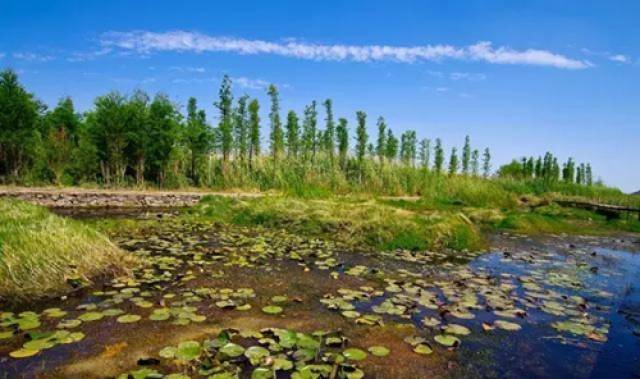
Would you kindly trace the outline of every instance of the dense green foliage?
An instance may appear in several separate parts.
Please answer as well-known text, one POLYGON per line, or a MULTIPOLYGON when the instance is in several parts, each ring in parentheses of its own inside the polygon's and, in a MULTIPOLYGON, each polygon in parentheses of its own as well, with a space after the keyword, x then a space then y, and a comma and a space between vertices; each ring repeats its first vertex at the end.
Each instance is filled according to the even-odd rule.
POLYGON ((361 110, 356 113, 356 126, 351 133, 346 117, 334 121, 333 104, 330 99, 324 100, 324 127, 319 127, 318 103, 311 101, 299 118, 294 110, 288 111, 285 123, 281 122, 279 91, 273 84, 267 89, 270 100, 269 115, 268 152, 262 155, 260 106, 257 100, 244 96, 234 100, 231 80, 227 75, 223 80, 214 106, 219 115, 216 126, 208 122, 204 110, 199 108, 195 98, 189 99, 185 116, 163 93, 151 97, 139 90, 128 96, 115 92, 98 97, 90 111, 78 115, 70 98, 63 98, 55 108, 48 110, 20 85, 15 74, 7 69, 0 76, 0 183, 73 185, 94 184, 107 186, 148 185, 169 188, 192 186, 219 188, 276 189, 301 195, 319 195, 331 193, 364 192, 385 195, 429 195, 471 177, 475 187, 489 186, 481 178, 498 178, 525 193, 559 192, 570 195, 581 194, 620 193, 593 182, 593 173, 589 164, 576 165, 571 158, 560 168, 557 159, 550 152, 536 161, 533 157, 502 166, 493 177, 490 149, 474 149, 468 135, 461 150, 453 147, 447 164, 442 141, 436 137, 434 147, 429 139, 418 140, 415 130, 404 131, 398 139, 383 117, 377 119, 377 137, 370 138, 366 122, 367 114, 361 110))

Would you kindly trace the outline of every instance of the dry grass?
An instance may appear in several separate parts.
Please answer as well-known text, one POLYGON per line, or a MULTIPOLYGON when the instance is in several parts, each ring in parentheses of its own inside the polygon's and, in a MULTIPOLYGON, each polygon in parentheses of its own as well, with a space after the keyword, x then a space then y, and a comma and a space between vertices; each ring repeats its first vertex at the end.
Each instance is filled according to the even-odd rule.
POLYGON ((134 262, 104 236, 90 227, 79 222, 54 215, 44 208, 15 200, 0 200, 0 298, 10 301, 23 300, 32 300, 37 298, 60 295, 72 289, 71 282, 89 282, 91 278, 103 275, 122 274, 134 262))

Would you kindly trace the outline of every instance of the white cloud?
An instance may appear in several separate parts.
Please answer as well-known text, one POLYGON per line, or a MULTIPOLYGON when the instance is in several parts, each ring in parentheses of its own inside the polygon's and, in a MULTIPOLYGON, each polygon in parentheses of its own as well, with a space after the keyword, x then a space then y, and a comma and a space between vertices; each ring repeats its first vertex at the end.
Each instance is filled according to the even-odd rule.
POLYGON ((259 90, 263 90, 267 89, 270 83, 264 80, 260 79, 253 79, 245 77, 232 77, 231 79, 233 84, 236 84, 242 88, 248 89, 259 90))
POLYGON ((1 59, 5 57, 5 53, 0 53, 0 59, 1 59))
POLYGON ((28 52, 16 52, 18 53, 13 53, 13 58, 21 60, 30 61, 34 61, 45 62, 50 61, 55 59, 56 58, 50 55, 44 55, 28 52))
POLYGON ((448 92, 449 90, 449 88, 447 87, 437 87, 436 90, 438 92, 448 92))
POLYGON ((615 54, 617 55, 613 55, 609 56, 609 58, 612 62, 613 61, 621 63, 628 63, 629 61, 629 60, 625 55, 619 54, 615 54))
POLYGON ((71 54, 71 57, 67 58, 67 61, 72 62, 79 62, 90 61, 110 53, 114 50, 110 48, 102 48, 97 50, 89 52, 75 52, 71 54))
POLYGON ((170 51, 175 52, 226 52, 244 55, 267 54, 321 61, 354 61, 358 62, 387 61, 409 63, 450 59, 480 61, 497 64, 537 65, 568 69, 583 69, 592 66, 588 61, 572 59, 550 51, 537 49, 515 50, 508 47, 494 48, 490 42, 480 42, 470 46, 458 47, 444 44, 401 47, 403 46, 373 45, 326 45, 292 41, 274 42, 226 37, 210 36, 202 33, 183 31, 173 31, 159 33, 147 31, 135 31, 131 32, 110 32, 103 35, 100 42, 103 48, 116 48, 126 52, 133 52, 144 55, 154 52, 170 51))
POLYGON ((459 80, 480 81, 486 79, 486 75, 482 73, 476 73, 458 72, 454 72, 449 75, 449 76, 451 80, 455 80, 455 81, 459 80))
POLYGON ((594 51, 587 48, 582 48, 581 50, 584 54, 594 56, 601 56, 607 58, 608 60, 620 63, 630 63, 630 58, 622 54, 614 54, 610 52, 606 51, 594 51))
POLYGON ((205 68, 201 67, 187 67, 177 66, 173 66, 168 69, 172 71, 184 72, 188 72, 203 73, 206 71, 205 68))

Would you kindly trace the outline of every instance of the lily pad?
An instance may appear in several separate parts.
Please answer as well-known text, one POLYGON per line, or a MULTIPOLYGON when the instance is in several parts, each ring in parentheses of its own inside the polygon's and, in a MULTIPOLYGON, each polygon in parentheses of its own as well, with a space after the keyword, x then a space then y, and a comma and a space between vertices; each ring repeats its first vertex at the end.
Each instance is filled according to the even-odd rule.
POLYGON ((496 327, 500 329, 511 331, 517 331, 521 329, 521 327, 519 324, 507 321, 501 320, 497 320, 492 324, 496 327))
POLYGON ((175 358, 181 360, 189 361, 195 359, 200 355, 201 351, 201 345, 196 341, 184 341, 179 344, 175 352, 175 358))
POLYGON ((251 346, 244 351, 244 355, 250 360, 251 364, 255 366, 261 362, 263 358, 268 357, 270 354, 269 350, 260 346, 251 346))
POLYGON ((23 348, 10 352, 9 355, 10 357, 15 358, 25 358, 33 356, 39 353, 39 350, 27 349, 23 348))
POLYGON ((442 334, 434 336, 434 340, 440 344, 447 347, 456 347, 460 344, 460 340, 456 337, 451 335, 442 334))
POLYGON ((219 351, 225 355, 232 358, 235 358, 243 354, 245 350, 243 347, 234 343, 227 343, 227 344, 222 347, 221 347, 219 351))
POLYGON ((125 314, 127 315, 123 315, 117 318, 117 322, 122 323, 134 323, 140 321, 141 317, 141 316, 133 314, 125 314))
POLYGON ((413 350, 415 352, 418 354, 424 355, 428 355, 432 353, 433 351, 431 347, 427 344, 425 343, 421 343, 417 345, 416 345, 413 350))
POLYGON ((264 313, 273 315, 282 313, 283 311, 282 307, 274 305, 270 305, 262 308, 262 310, 264 313))
POLYGON ((383 346, 373 346, 368 349, 368 350, 371 354, 378 357, 382 357, 386 356, 390 353, 389 349, 383 346))
POLYGON ((342 354, 344 357, 350 360, 359 361, 364 359, 367 357, 367 353, 364 351, 360 349, 356 348, 350 348, 343 351, 342 354))

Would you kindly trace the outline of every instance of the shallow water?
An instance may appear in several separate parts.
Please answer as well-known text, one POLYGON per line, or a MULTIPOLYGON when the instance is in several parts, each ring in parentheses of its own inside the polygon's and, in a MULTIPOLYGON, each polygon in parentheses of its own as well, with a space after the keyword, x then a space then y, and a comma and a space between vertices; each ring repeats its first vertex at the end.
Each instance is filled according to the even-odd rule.
MULTIPOLYGON (((640 337, 634 334, 640 332, 640 257, 637 244, 606 239, 554 237, 534 239, 504 236, 496 238, 494 251, 484 254, 458 254, 453 260, 447 254, 398 252, 383 254, 362 251, 328 241, 310 240, 282 232, 178 224, 169 219, 159 229, 143 235, 123 235, 114 237, 121 246, 146 260, 149 265, 136 271, 136 280, 99 283, 65 300, 55 300, 18 309, 0 306, 0 312, 34 311, 40 315, 41 326, 25 331, 7 324, 0 331, 15 330, 15 336, 0 341, 0 377, 112 377, 141 368, 139 358, 159 360, 149 367, 163 374, 182 372, 198 378, 199 362, 178 365, 157 355, 161 349, 184 341, 210 338, 226 327, 250 331, 273 327, 308 333, 318 330, 338 331, 349 340, 344 346, 324 351, 336 353, 347 347, 367 348, 379 344, 392 350, 388 357, 369 357, 354 363, 369 378, 475 377, 504 377, 623 378, 640 376, 640 337), (7 356, 33 337, 29 332, 55 330, 59 320, 76 319, 91 311, 117 308, 128 314, 140 315, 142 320, 130 324, 116 322, 117 316, 84 322, 69 330, 85 334, 81 340, 44 349, 32 357, 16 359, 7 356), (188 324, 176 324, 177 315, 165 321, 149 320, 155 309, 181 309, 193 306, 188 324), (434 340, 434 336, 450 333, 452 325, 462 325, 464 334, 455 334, 461 343, 449 349, 434 340), (261 311, 277 294, 289 297, 282 314, 268 315, 261 311), (224 298, 251 305, 249 310, 220 308, 216 303, 224 298), (42 314, 44 309, 58 306, 69 314, 52 320, 42 314), (433 353, 421 356, 413 351, 416 345, 427 345, 433 353), (240 288, 252 289, 252 296, 235 298, 240 288), (500 330, 498 319, 521 330, 500 330), (554 325, 563 325, 577 330, 557 329, 554 325), (438 324, 425 326, 424 319, 438 324)), ((243 361, 233 363, 249 378, 252 366, 243 361)), ((122 213, 116 217, 156 218, 155 214, 122 213)), ((278 372, 278 378, 289 377, 290 371, 278 372)))

